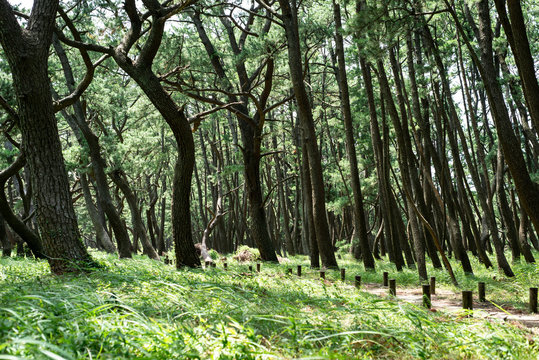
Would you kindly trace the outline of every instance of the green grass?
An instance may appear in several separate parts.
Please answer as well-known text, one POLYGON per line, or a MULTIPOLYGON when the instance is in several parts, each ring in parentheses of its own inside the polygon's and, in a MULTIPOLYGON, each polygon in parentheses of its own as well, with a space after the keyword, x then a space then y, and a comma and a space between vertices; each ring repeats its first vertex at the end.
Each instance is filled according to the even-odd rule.
MULTIPOLYGON (((130 260, 121 260, 99 253, 92 253, 105 267, 89 274, 52 276, 45 262, 22 259, 0 259, 0 359, 182 359, 289 359, 294 358, 371 359, 535 359, 539 357, 538 336, 508 324, 469 318, 458 319, 441 312, 433 313, 405 303, 387 300, 356 290, 350 282, 344 284, 339 281, 321 282, 317 273, 308 269, 306 257, 296 257, 289 263, 278 266, 264 264, 260 274, 249 274, 247 266, 231 262, 226 272, 221 268, 206 270, 176 270, 172 267, 140 257, 130 260), (285 268, 301 264, 305 265, 303 277, 285 275, 285 268)), ((518 277, 514 280, 492 277, 496 272, 478 271, 476 280, 459 275, 459 282, 471 287, 479 279, 488 281, 487 287, 493 289, 499 298, 511 299, 517 287, 523 294, 516 303, 525 302, 525 291, 531 282, 537 282, 537 266, 520 265, 515 267, 518 277)), ((339 263, 347 269, 347 278, 360 273, 365 282, 381 282, 383 268, 392 271, 389 264, 379 261, 377 274, 362 272, 362 266, 346 258, 339 263)), ((418 285, 416 272, 408 269, 395 276, 400 286, 418 285)), ((430 272, 438 278, 438 287, 447 286, 448 278, 442 271, 430 272)), ((328 272, 328 280, 338 280, 339 272, 328 272)))

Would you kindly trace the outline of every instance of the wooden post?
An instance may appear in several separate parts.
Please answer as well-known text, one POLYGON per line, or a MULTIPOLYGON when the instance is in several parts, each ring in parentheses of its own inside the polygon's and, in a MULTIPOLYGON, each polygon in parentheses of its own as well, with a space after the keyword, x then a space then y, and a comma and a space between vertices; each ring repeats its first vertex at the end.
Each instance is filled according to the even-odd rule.
POLYGON ((396 279, 389 279, 389 295, 396 296, 396 279))
POLYGON ((252 265, 249 265, 249 272, 252 272, 253 270, 253 269, 252 265))
POLYGON ((431 278, 430 276, 430 293, 431 295, 435 295, 436 287, 436 279, 433 275, 431 278))
POLYGON ((484 302, 486 301, 485 292, 485 283, 483 282, 478 282, 478 294, 479 302, 484 302))
POLYGON ((326 274, 325 270, 321 270, 320 273, 320 277, 321 279, 325 279, 325 274, 326 274))
POLYGON ((383 286, 386 286, 387 288, 388 284, 388 274, 389 276, 388 272, 383 272, 383 286))
POLYGON ((261 264, 259 263, 256 264, 257 272, 260 272, 261 268, 261 264))
POLYGON ((472 310, 473 310, 473 292, 471 291, 462 291, 462 303, 463 309, 472 310))
POLYGON ((430 310, 431 307, 431 292, 430 285, 426 284, 424 284, 423 286, 422 284, 423 300, 423 306, 430 310))
POLYGON ((292 274, 292 268, 288 268, 287 270, 287 274, 290 275, 292 274))
POLYGON ((343 281, 345 281, 345 276, 346 272, 345 268, 342 268, 340 271, 341 277, 341 281, 345 282, 343 281))
POLYGON ((302 276, 302 269, 301 265, 298 265, 297 268, 297 276, 300 277, 302 276))
POLYGON ((538 311, 538 288, 534 287, 529 289, 529 309, 530 313, 537 313, 538 311))
POLYGON ((205 261, 205 268, 209 268, 210 266, 210 261, 205 261))
POLYGON ((356 288, 360 288, 361 284, 361 276, 357 275, 355 277, 355 286, 356 288))
POLYGON ((228 269, 228 265, 226 261, 224 264, 223 262, 224 269, 227 270, 228 269))

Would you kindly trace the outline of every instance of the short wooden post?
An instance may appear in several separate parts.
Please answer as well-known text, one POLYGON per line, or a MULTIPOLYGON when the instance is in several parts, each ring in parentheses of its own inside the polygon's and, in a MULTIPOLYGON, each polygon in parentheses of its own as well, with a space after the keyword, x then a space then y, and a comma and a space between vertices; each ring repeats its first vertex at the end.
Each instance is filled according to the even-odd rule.
POLYGON ((423 306, 430 310, 431 307, 431 294, 430 285, 428 284, 424 284, 423 286, 422 284, 423 300, 423 306))
POLYGON ((256 266, 257 272, 260 272, 261 268, 261 264, 259 263, 257 263, 256 266))
POLYGON ((228 268, 228 264, 226 261, 224 264, 223 262, 224 269, 227 270, 228 268))
POLYGON ((389 295, 396 296, 396 279, 389 279, 389 295))
POLYGON ((252 272, 253 270, 253 266, 251 265, 249 265, 249 272, 252 272))
POLYGON ((388 272, 383 272, 383 286, 386 286, 387 288, 388 284, 388 274, 389 276, 388 272))
POLYGON ((529 289, 529 309, 530 313, 537 313, 538 311, 538 288, 534 287, 529 289))
POLYGON ((321 270, 320 273, 320 277, 321 279, 325 279, 325 274, 326 274, 325 270, 321 270))
POLYGON ((431 278, 430 276, 430 293, 431 295, 435 295, 436 291, 436 279, 433 275, 431 278))
POLYGON ((355 277, 355 286, 356 288, 360 288, 361 284, 361 276, 357 275, 355 277))
POLYGON ((471 291, 462 291, 462 303, 463 309, 472 310, 473 310, 473 292, 471 291))
POLYGON ((299 265, 297 267, 297 276, 300 277, 302 276, 302 267, 303 266, 299 265))
POLYGON ((478 282, 478 294, 479 302, 484 302, 486 301, 485 290, 485 282, 478 282))
POLYGON ((341 281, 343 281, 344 283, 345 279, 346 269, 344 268, 343 267, 340 271, 341 277, 341 281))

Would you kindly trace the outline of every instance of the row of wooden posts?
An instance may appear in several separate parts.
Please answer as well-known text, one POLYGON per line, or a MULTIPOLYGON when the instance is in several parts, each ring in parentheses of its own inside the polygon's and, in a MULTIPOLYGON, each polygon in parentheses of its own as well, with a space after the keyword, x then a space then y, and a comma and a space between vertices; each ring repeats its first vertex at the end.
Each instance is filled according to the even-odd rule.
MULTIPOLYGON (((423 306, 429 309, 431 308, 431 296, 436 294, 436 277, 430 277, 430 284, 422 284, 423 306)), ((538 287, 531 287, 529 290, 529 313, 538 313, 538 287)), ((473 310, 473 291, 467 290, 462 290, 462 303, 463 309, 469 310, 473 310)), ((383 272, 383 286, 388 287, 388 293, 392 296, 396 296, 396 279, 389 279, 389 272, 383 272)), ((478 282, 478 298, 479 302, 486 302, 486 287, 484 282, 478 282)), ((355 287, 360 289, 361 283, 361 276, 357 275, 355 277, 355 287)), ((344 282, 346 279, 346 271, 345 267, 340 269, 341 280, 344 282)), ((206 268, 211 267, 216 267, 215 262, 205 261, 206 268)), ((302 265, 297 265, 297 276, 302 277, 302 265)), ((326 270, 320 270, 320 279, 326 279, 326 270)), ((256 263, 256 272, 261 272, 261 263, 256 263)), ((228 263, 224 261, 223 266, 226 271, 228 268, 228 263)), ((287 272, 290 276, 292 273, 292 268, 288 268, 287 272)), ((249 264, 249 271, 253 272, 253 266, 249 264)))

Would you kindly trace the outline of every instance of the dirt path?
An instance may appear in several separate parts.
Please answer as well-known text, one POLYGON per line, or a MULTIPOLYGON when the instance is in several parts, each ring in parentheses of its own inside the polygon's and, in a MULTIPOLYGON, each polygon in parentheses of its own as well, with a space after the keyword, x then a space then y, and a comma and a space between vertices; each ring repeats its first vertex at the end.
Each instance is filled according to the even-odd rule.
MULTIPOLYGON (((532 314, 505 305, 502 310, 487 300, 486 302, 479 302, 474 297, 473 306, 473 316, 479 318, 510 322, 514 324, 528 327, 535 333, 539 333, 539 314, 532 314)), ((432 305, 431 312, 442 311, 458 316, 458 314, 463 312, 462 307, 462 300, 460 295, 449 290, 441 289, 436 289, 436 294, 431 296, 431 301, 432 305)), ((420 306, 422 305, 422 289, 398 288, 397 286, 396 295, 398 301, 403 301, 420 306)), ((361 290, 382 297, 388 297, 388 288, 376 283, 367 283, 361 285, 361 290)))

